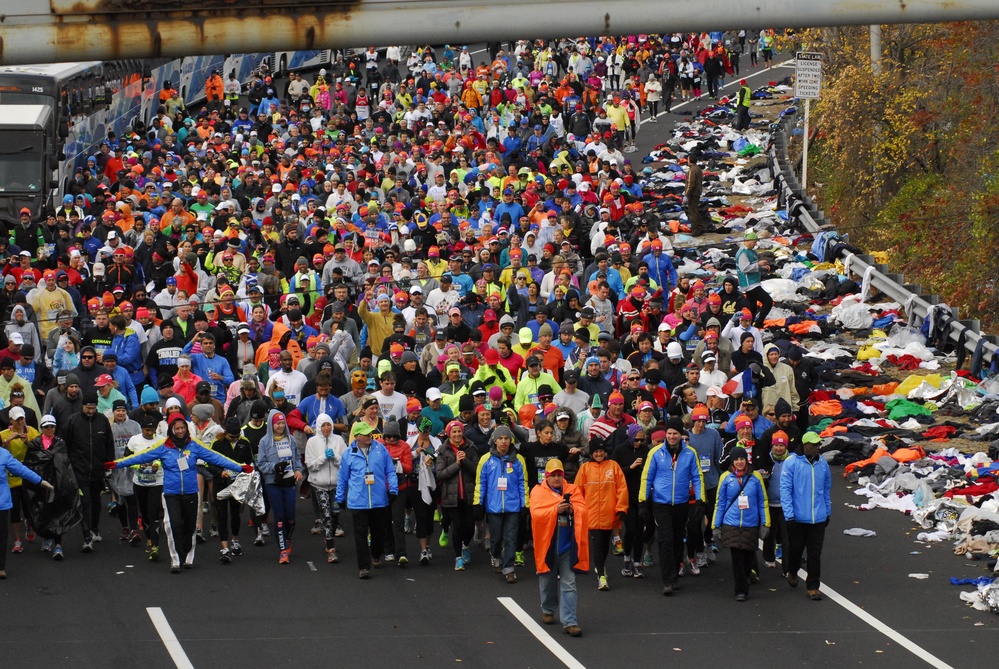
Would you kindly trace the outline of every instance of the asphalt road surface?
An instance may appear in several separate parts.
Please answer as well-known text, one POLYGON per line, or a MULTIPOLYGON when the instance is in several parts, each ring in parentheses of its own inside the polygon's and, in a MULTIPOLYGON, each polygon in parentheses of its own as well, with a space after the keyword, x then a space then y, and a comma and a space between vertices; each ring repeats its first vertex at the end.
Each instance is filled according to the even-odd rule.
MULTIPOLYGON (((847 490, 838 467, 834 471, 834 512, 823 554, 823 602, 808 601, 802 585, 792 591, 774 570, 766 569, 746 603, 735 603, 727 551, 698 577, 683 577, 681 590, 671 598, 662 598, 656 566, 643 580, 620 577, 621 557, 609 557, 610 592, 597 592, 595 576, 579 577, 579 619, 585 635, 577 640, 564 635, 559 626, 541 627, 539 639, 513 614, 539 621, 538 585, 529 558, 516 585, 507 585, 490 569, 485 553, 476 547, 469 570, 454 573, 451 551, 435 547, 430 567, 386 565, 365 582, 358 579, 347 513, 347 537, 338 541, 341 564, 326 565, 321 539, 310 535, 311 503, 299 501, 299 527, 291 565, 279 567, 273 539, 265 547, 246 546, 246 554, 226 567, 218 562, 215 540, 199 546, 194 569, 171 576, 166 562, 149 563, 142 549, 117 541, 117 519, 102 518, 103 541, 91 555, 82 554, 77 531, 66 540, 66 561, 57 564, 35 543, 8 559, 8 579, 0 584, 0 627, 3 631, 5 666, 84 667, 249 667, 334 665, 348 667, 580 667, 645 666, 663 660, 675 666, 809 666, 949 667, 974 666, 999 651, 999 617, 966 608, 948 577, 981 577, 985 565, 954 556, 947 545, 914 544, 916 531, 911 521, 896 512, 851 510, 861 499, 847 490), (858 538, 841 534, 848 526, 874 529, 878 537, 858 538), (166 622, 157 630, 148 610, 158 608, 166 622), (928 573, 926 581, 910 578, 909 573, 928 573)), ((414 537, 408 537, 410 558, 418 554, 414 537)))

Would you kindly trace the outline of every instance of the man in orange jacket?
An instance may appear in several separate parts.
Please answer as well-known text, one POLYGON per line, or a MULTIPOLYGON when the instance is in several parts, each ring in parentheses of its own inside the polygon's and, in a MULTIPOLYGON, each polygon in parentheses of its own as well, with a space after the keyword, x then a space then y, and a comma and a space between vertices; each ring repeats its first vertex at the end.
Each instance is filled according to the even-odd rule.
POLYGON ((608 458, 604 440, 591 441, 590 454, 592 460, 581 465, 575 479, 574 485, 581 490, 587 505, 588 515, 588 535, 589 551, 598 579, 598 590, 605 591, 609 589, 605 565, 610 546, 613 529, 623 523, 629 508, 627 485, 623 470, 617 462, 608 458))
POLYGON ((556 607, 564 631, 571 636, 577 637, 583 634, 576 617, 577 592, 576 587, 576 573, 587 573, 589 568, 587 533, 588 523, 586 502, 579 488, 565 480, 563 463, 557 458, 548 461, 545 470, 545 479, 531 490, 530 502, 535 562, 540 581, 542 620, 543 624, 554 624, 556 607))

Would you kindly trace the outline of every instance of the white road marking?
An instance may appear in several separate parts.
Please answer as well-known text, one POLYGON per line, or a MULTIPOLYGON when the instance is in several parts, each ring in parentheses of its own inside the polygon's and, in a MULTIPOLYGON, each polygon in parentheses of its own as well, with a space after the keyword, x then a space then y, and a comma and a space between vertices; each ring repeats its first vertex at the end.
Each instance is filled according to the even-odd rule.
POLYGON ((153 624, 163 643, 170 655, 177 669, 194 669, 194 665, 190 661, 160 607, 147 607, 146 610, 153 624))
POLYGON ((498 597, 497 600, 543 645, 559 660, 570 669, 585 669, 585 666, 581 663, 559 644, 554 639, 547 631, 510 597, 498 597))
POLYGON ((316 572, 317 570, 316 566, 315 566, 314 562, 308 560, 307 564, 309 567, 311 571, 316 572))

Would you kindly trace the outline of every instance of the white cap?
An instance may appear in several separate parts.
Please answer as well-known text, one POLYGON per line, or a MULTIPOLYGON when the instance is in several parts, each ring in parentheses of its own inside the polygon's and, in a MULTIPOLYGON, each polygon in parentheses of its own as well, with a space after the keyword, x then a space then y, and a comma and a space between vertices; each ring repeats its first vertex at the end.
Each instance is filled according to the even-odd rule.
POLYGON ((108 233, 107 238, 109 240, 117 238, 117 232, 113 230, 108 233))
POLYGON ((24 419, 26 416, 24 409, 16 406, 11 408, 9 414, 10 420, 24 419))
POLYGON ((57 426, 56 420, 54 416, 50 414, 46 414, 41 418, 40 425, 41 427, 52 426, 57 426))
POLYGON ((707 397, 713 396, 724 399, 728 397, 719 387, 715 386, 711 386, 706 392, 707 397))
POLYGON ((93 274, 96 276, 103 276, 105 272, 105 266, 102 262, 98 262, 93 264, 93 274))
POLYGON ((175 397, 170 397, 165 404, 165 410, 169 410, 172 407, 182 408, 180 400, 175 397))
POLYGON ((683 350, 680 344, 676 342, 670 342, 667 346, 667 356, 671 359, 681 359, 683 356, 683 350))
POLYGON ((9 339, 12 342, 18 345, 23 345, 24 342, 22 334, 19 332, 14 332, 10 334, 9 339))
POLYGON ((426 393, 427 401, 434 401, 442 399, 442 395, 441 391, 437 388, 430 388, 426 393))
POLYGON ((658 328, 659 333, 660 332, 668 332, 672 330, 671 326, 666 322, 661 322, 658 328))

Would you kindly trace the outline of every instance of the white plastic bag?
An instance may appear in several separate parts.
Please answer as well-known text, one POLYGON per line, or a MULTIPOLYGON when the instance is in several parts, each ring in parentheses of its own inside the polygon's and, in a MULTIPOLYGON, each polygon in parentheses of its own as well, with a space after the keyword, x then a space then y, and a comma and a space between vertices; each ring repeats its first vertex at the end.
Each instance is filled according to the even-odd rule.
POLYGON ((873 324, 873 318, 870 312, 870 306, 861 302, 854 296, 848 296, 838 305, 832 309, 831 314, 832 318, 848 329, 859 329, 870 328, 873 324))

